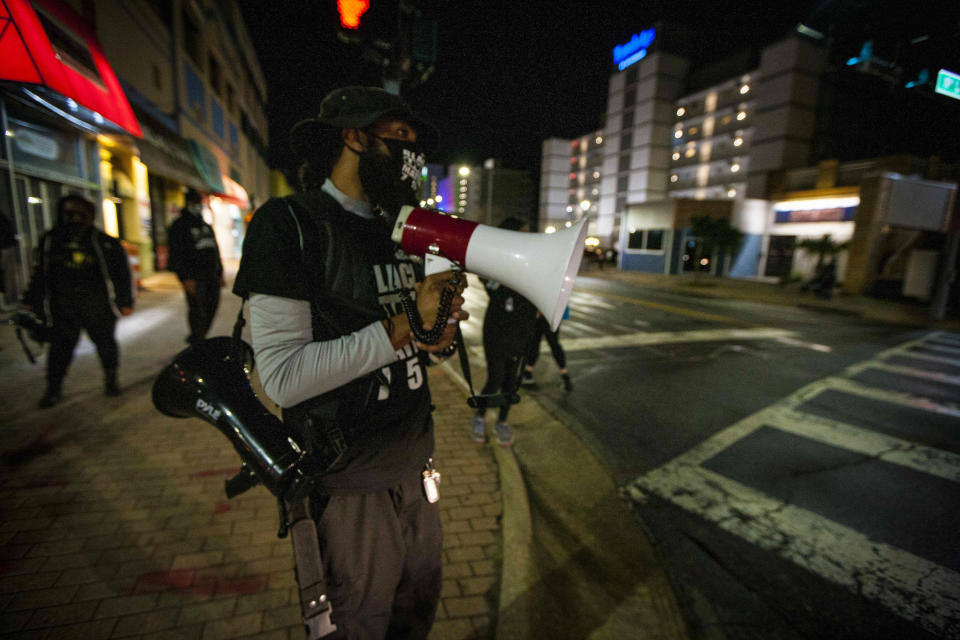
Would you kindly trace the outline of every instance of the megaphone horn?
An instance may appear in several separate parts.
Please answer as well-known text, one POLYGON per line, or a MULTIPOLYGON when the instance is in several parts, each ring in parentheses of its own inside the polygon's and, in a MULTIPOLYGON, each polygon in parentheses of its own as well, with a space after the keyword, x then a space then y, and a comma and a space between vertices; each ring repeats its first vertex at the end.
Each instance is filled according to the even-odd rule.
MULTIPOLYGON (((505 230, 454 217, 434 210, 407 206, 401 209, 393 229, 392 238, 406 254, 424 257, 439 256, 446 259, 445 269, 452 263, 464 270, 501 283, 515 290, 533 303, 549 322, 553 331, 558 327, 569 299, 583 255, 584 240, 587 232, 587 218, 583 218, 569 228, 553 234, 536 234, 505 230)), ((431 271, 428 259, 428 276, 431 271)))

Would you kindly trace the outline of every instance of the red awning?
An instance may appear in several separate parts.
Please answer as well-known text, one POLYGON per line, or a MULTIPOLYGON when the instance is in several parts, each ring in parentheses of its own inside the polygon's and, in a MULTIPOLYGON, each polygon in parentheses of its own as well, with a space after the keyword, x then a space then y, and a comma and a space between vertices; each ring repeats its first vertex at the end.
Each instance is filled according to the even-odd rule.
POLYGON ((69 6, 57 0, 36 0, 40 12, 33 8, 28 0, 0 0, 0 80, 42 85, 74 101, 136 136, 141 137, 141 131, 133 112, 92 28, 69 6))

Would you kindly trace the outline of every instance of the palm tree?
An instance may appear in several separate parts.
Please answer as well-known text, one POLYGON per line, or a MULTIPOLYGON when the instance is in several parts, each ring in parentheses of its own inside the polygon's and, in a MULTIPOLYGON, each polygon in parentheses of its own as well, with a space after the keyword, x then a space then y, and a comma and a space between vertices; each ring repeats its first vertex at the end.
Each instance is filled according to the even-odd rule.
POLYGON ((833 257, 845 250, 849 247, 850 242, 848 241, 838 243, 832 240, 831 234, 825 234, 820 239, 812 238, 805 238, 797 242, 795 246, 817 256, 817 261, 815 272, 820 273, 824 265, 825 260, 829 257, 833 257))
MULTIPOLYGON (((731 225, 729 220, 725 218, 719 219, 703 215, 691 218, 691 234, 701 240, 700 248, 696 257, 698 268, 695 273, 700 274, 699 263, 702 255, 712 256, 716 249, 718 256, 728 256, 735 253, 742 243, 743 233, 731 225)), ((723 274, 718 270, 715 275, 719 277, 723 274)))

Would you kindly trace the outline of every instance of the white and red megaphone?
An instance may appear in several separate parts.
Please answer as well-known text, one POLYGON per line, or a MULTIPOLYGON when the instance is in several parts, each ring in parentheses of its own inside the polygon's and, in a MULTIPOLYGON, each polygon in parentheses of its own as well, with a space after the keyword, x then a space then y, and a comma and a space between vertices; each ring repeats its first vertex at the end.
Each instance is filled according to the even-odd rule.
POLYGON ((549 322, 552 330, 556 330, 572 292, 574 281, 583 256, 584 239, 587 232, 585 217, 571 227, 553 234, 538 234, 505 230, 454 217, 434 210, 405 206, 401 210, 393 227, 392 238, 409 255, 424 257, 427 275, 453 269, 465 271, 499 282, 515 290, 533 303, 549 322))

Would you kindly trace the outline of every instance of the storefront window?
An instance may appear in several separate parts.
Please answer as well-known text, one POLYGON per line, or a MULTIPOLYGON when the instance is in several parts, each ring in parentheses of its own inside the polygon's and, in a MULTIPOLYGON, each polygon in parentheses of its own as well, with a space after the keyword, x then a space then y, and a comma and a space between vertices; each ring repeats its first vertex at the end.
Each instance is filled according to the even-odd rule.
POLYGON ((10 118, 8 122, 13 159, 16 164, 55 172, 73 177, 83 177, 80 170, 79 141, 76 135, 10 118))

